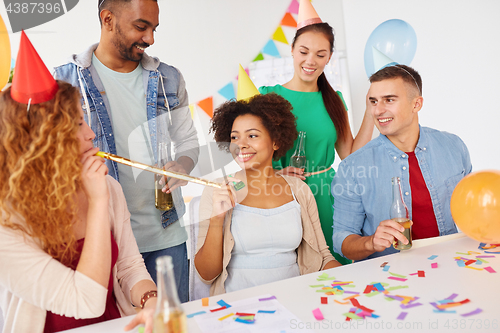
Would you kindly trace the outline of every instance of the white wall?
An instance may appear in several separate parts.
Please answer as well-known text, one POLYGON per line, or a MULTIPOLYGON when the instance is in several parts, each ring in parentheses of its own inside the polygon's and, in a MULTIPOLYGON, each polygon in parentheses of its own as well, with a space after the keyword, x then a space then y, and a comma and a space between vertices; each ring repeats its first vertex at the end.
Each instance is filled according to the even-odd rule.
MULTIPOLYGON (((403 19, 412 25, 416 32, 418 40, 417 52, 412 64, 422 75, 425 103, 420 115, 421 124, 455 133, 463 138, 470 150, 474 169, 500 168, 500 156, 498 147, 500 132, 497 128, 500 120, 496 98, 500 87, 500 67, 497 62, 500 52, 500 19, 500 1, 494 0, 469 1, 465 0, 314 0, 313 4, 323 19, 335 28, 338 49, 347 51, 353 110, 354 130, 358 130, 364 109, 364 100, 369 85, 364 71, 363 53, 367 38, 377 25, 391 18, 403 19)), ((275 31, 291 0, 160 0, 160 26, 156 35, 156 43, 147 52, 177 67, 184 73, 192 104, 213 94, 237 75, 238 63, 249 64, 275 31)), ((58 19, 26 31, 49 68, 61 63, 69 54, 80 52, 99 39, 99 25, 96 12, 97 0, 81 0, 74 9, 58 19)), ((11 34, 13 54, 17 54, 19 38, 18 34, 11 34)), ((205 128, 209 118, 202 114, 198 115, 205 128)), ((4 6, 0 6, 0 15, 7 20, 4 6)))
MULTIPOLYGON (((363 110, 364 100, 369 84, 364 68, 364 60, 363 55, 365 44, 371 32, 381 23, 387 20, 396 18, 404 20, 412 25, 417 35, 417 51, 411 66, 418 70, 423 80, 424 107, 420 112, 420 121, 422 125, 451 132, 460 136, 468 146, 474 170, 493 168, 500 169, 500 129, 500 108, 498 100, 500 88, 500 68, 499 64, 500 48, 500 1, 494 0, 469 1, 465 0, 413 0, 409 1, 393 0, 347 0, 343 2, 347 53, 354 110, 363 110)), ((359 129, 359 117, 357 120, 355 127, 359 129)))

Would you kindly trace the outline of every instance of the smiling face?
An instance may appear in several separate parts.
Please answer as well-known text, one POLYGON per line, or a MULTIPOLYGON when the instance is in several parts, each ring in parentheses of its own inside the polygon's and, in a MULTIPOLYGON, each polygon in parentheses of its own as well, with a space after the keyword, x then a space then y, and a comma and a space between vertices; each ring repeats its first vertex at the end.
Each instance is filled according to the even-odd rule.
POLYGON ((260 169, 272 166, 272 159, 274 152, 278 148, 274 143, 267 129, 263 126, 260 118, 254 115, 248 114, 236 117, 233 123, 231 134, 231 152, 233 157, 242 169, 260 169))
POLYGON ((95 134, 85 121, 83 111, 79 101, 77 101, 77 107, 79 110, 78 128, 77 133, 77 138, 80 144, 80 155, 81 155, 94 147, 93 142, 94 137, 95 139, 95 134))
POLYGON ((422 108, 423 98, 414 92, 413 87, 408 87, 408 83, 404 82, 400 77, 394 79, 388 79, 372 83, 368 93, 370 110, 377 128, 381 134, 386 135, 394 144, 394 140, 405 141, 405 138, 417 135, 419 130, 418 121, 418 111, 422 108))
POLYGON ((157 2, 150 0, 133 0, 129 3, 125 3, 116 9, 114 17, 114 25, 112 30, 113 34, 111 40, 115 50, 115 56, 128 61, 139 62, 142 58, 145 49, 154 44, 154 34, 156 29, 159 24, 159 8, 157 2))
POLYGON ((318 78, 323 72, 324 68, 329 61, 332 55, 330 42, 323 33, 314 31, 309 31, 300 35, 297 39, 292 49, 292 54, 294 61, 294 77, 299 79, 307 83, 317 82, 318 78))

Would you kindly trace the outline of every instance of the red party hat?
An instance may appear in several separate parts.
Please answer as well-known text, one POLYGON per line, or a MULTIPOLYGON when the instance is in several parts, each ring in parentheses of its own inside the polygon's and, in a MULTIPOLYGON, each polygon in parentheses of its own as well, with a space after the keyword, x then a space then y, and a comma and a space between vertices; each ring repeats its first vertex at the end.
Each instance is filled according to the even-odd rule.
POLYGON ((52 76, 23 30, 22 30, 21 36, 20 45, 16 62, 11 90, 11 97, 17 102, 25 104, 39 104, 51 100, 55 95, 59 88, 58 84, 52 76))

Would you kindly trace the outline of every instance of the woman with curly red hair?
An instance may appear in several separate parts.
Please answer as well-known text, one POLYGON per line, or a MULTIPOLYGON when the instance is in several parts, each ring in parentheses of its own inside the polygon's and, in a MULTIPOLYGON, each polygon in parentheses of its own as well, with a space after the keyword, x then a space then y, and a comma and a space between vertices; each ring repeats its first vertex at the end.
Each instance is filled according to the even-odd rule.
POLYGON ((340 265, 330 253, 321 229, 315 200, 309 187, 298 178, 279 174, 272 167, 272 161, 281 158, 291 147, 298 134, 295 125, 295 118, 291 111, 291 104, 277 94, 256 95, 248 101, 236 101, 226 102, 214 112, 211 130, 219 147, 228 150, 242 169, 228 180, 236 182, 243 182, 246 186, 238 191, 231 185, 223 189, 205 188, 200 205, 200 224, 197 251, 195 257, 195 266, 204 283, 211 284, 210 294, 215 295, 335 267, 340 265))
POLYGON ((68 83, 53 80, 23 32, 21 39, 20 53, 28 48, 34 59, 25 59, 25 67, 17 66, 13 85, 0 94, 0 265, 0 306, 3 310, 4 322, 3 332, 55 332, 137 313, 132 305, 146 309, 138 314, 131 325, 148 320, 146 330, 151 332, 155 301, 147 301, 157 289, 145 267, 130 227, 130 217, 120 185, 107 174, 108 170, 102 158, 94 156, 97 151, 92 142, 95 136, 84 120, 79 91, 68 83), (32 69, 23 74, 23 69, 36 62, 42 70, 40 76, 32 69))

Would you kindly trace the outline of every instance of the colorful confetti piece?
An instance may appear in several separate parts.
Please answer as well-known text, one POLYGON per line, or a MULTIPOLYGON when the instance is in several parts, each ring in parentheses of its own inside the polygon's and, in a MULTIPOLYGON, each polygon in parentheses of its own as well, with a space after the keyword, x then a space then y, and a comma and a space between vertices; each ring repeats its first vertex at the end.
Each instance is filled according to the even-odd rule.
POLYGON ((266 301, 276 299, 276 297, 274 296, 270 296, 272 297, 264 298, 259 299, 259 301, 266 301))
POLYGON ((209 306, 209 298, 203 298, 201 299, 202 303, 202 306, 207 307, 205 306, 209 306))
POLYGON ((432 263, 431 266, 431 268, 435 269, 433 268, 438 268, 438 263, 432 263))
POLYGON ((185 317, 190 318, 191 318, 197 315, 200 315, 206 313, 206 311, 200 311, 195 313, 189 314, 185 317))
POLYGON ((408 280, 404 278, 402 278, 396 277, 392 276, 388 277, 388 279, 400 281, 403 282, 408 280))
POLYGON ((425 277, 425 271, 418 271, 417 274, 418 272, 418 277, 425 277))
POLYGON ((488 266, 489 267, 485 267, 484 270, 488 271, 490 273, 496 273, 496 272, 493 268, 488 266))
POLYGON ((218 318, 219 321, 222 321, 234 315, 234 313, 231 313, 222 317, 218 318))
POLYGON ((232 306, 230 305, 223 300, 222 299, 220 300, 216 303, 222 307, 230 308, 232 306))
POLYGON ((407 312, 401 312, 397 318, 399 320, 404 320, 407 314, 407 312))
POLYGON ((437 255, 433 255, 427 259, 432 260, 433 260, 439 256, 437 255))
POLYGON ((318 308, 317 308, 312 311, 314 316, 316 320, 323 320, 324 318, 322 313, 320 309, 318 308))
POLYGON ((326 297, 321 297, 321 304, 328 304, 328 298, 326 297))
POLYGON ((482 309, 478 308, 477 309, 471 312, 463 314, 460 315, 463 317, 465 317, 481 313, 482 311, 482 309))

